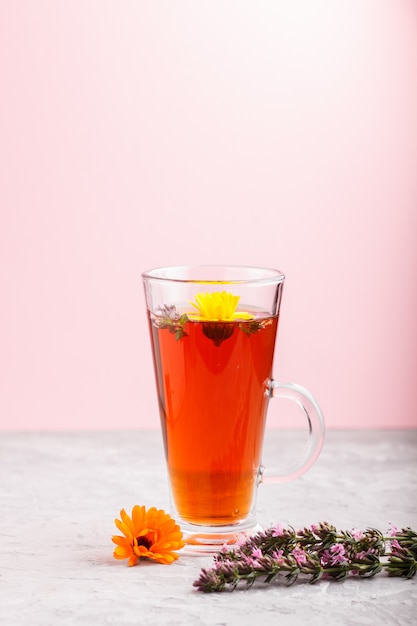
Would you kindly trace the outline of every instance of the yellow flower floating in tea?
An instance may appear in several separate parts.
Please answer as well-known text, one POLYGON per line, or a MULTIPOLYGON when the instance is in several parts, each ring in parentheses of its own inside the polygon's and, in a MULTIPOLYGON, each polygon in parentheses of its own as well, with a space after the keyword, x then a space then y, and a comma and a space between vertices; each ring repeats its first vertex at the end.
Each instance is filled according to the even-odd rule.
POLYGON ((195 319, 199 321, 233 321, 238 319, 243 320, 249 320, 254 319, 254 316, 246 312, 236 310, 240 297, 236 296, 229 292, 223 291, 222 292, 204 293, 198 293, 191 304, 198 312, 198 314, 192 313, 187 314, 189 319, 195 319))
POLYGON ((223 341, 231 337, 234 332, 236 325, 248 335, 259 330, 262 326, 262 322, 255 319, 254 315, 244 311, 236 311, 240 298, 230 292, 222 291, 221 292, 203 293, 198 293, 191 304, 199 313, 187 313, 188 319, 196 321, 203 322, 203 334, 214 342, 215 346, 220 346, 223 341))
POLYGON ((120 513, 121 520, 116 519, 115 524, 124 536, 113 536, 112 540, 116 545, 113 555, 117 559, 121 560, 128 559, 128 565, 133 566, 142 558, 147 558, 165 564, 170 564, 179 557, 175 550, 181 549, 185 544, 182 538, 183 536, 179 526, 171 516, 162 510, 158 510, 154 507, 147 509, 143 506, 135 505, 132 510, 132 514, 130 517, 123 508, 120 513))
POLYGON ((216 346, 220 346, 222 342, 232 336, 236 327, 245 332, 248 336, 264 328, 271 323, 271 319, 255 319, 255 315, 245 311, 237 310, 240 297, 229 292, 224 291, 197 293, 194 301, 189 303, 195 308, 196 312, 179 313, 175 305, 169 305, 165 304, 159 307, 156 314, 151 314, 151 319, 154 326, 161 329, 165 329, 174 334, 177 340, 187 336, 187 324, 191 322, 203 324, 202 331, 205 336, 213 341, 216 346))
POLYGON ((188 318, 206 322, 232 322, 237 319, 242 320, 253 320, 253 315, 244 311, 235 311, 241 297, 235 296, 228 291, 215 291, 212 293, 198 293, 195 298, 195 301, 190 303, 199 313, 188 313, 188 318))

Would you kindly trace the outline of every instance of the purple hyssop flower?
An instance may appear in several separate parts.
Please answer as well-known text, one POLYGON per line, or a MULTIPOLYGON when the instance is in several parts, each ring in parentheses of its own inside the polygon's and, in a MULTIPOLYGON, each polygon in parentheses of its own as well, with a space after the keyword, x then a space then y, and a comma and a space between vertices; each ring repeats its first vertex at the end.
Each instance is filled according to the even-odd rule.
POLYGON ((307 559, 306 555, 303 549, 299 548, 293 548, 295 549, 291 552, 291 556, 293 556, 296 561, 296 562, 299 567, 306 563, 307 559))
POLYGON ((284 532, 284 528, 283 527, 279 522, 274 529, 272 535, 272 536, 277 537, 282 536, 284 532))
POLYGON ((392 537, 396 536, 398 532, 398 527, 392 524, 391 525, 389 531, 389 535, 392 537))
POLYGON ((333 544, 330 548, 331 560, 331 564, 334 565, 338 565, 344 563, 346 560, 345 553, 345 549, 343 545, 341 544, 333 544))
POLYGON ((252 553, 252 557, 255 558, 262 558, 263 554, 260 548, 253 548, 252 553))
POLYGON ((283 556, 284 552, 281 548, 280 550, 275 551, 272 553, 272 557, 277 563, 280 566, 284 564, 285 560, 283 556))

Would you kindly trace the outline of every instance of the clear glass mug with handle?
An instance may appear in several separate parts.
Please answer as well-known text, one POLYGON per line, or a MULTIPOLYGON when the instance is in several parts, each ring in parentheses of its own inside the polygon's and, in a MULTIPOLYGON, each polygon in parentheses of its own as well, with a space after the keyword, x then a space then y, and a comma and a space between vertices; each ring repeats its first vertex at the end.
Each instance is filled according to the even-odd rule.
POLYGON ((170 490, 171 513, 181 526, 188 549, 199 551, 211 551, 226 543, 234 543, 242 533, 252 533, 257 528, 256 511, 257 488, 261 482, 281 482, 296 478, 308 470, 318 457, 323 444, 325 428, 321 410, 311 393, 299 385, 276 382, 272 376, 273 359, 285 276, 278 270, 254 267, 212 265, 208 266, 179 266, 158 268, 142 273, 144 284, 158 401, 170 490), (262 467, 262 454, 268 405, 271 398, 285 398, 295 401, 306 419, 308 431, 308 445, 297 465, 284 475, 262 467))

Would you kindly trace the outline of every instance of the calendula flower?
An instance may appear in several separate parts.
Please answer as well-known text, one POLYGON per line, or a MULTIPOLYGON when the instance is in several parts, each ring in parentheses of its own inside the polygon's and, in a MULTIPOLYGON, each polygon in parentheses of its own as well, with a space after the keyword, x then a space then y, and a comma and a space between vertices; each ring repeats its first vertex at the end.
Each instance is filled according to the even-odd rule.
POLYGON ((198 314, 192 313, 188 314, 189 319, 204 321, 218 322, 220 321, 249 320, 254 319, 254 316, 246 312, 236 310, 240 297, 236 296, 229 292, 221 291, 223 292, 203 293, 198 293, 195 298, 195 301, 190 303, 198 312, 198 314))
POLYGON ((131 518, 123 508, 120 512, 121 520, 115 518, 115 524, 124 536, 113 536, 112 540, 117 546, 114 552, 114 558, 121 560, 128 559, 128 566, 134 566, 142 556, 164 564, 170 564, 179 557, 174 550, 179 550, 185 545, 182 539, 182 533, 179 526, 171 516, 163 511, 152 507, 148 510, 143 506, 133 506, 131 518))

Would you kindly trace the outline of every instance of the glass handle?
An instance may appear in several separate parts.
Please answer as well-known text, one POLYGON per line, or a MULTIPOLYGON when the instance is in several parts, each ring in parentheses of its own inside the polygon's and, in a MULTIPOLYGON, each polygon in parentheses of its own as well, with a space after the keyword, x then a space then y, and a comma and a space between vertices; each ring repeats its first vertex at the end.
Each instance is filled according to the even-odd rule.
POLYGON ((278 470, 261 467, 261 473, 260 482, 267 483, 281 483, 293 480, 305 473, 314 463, 320 454, 323 445, 325 433, 325 424, 323 415, 321 409, 312 395, 308 390, 296 384, 290 383, 282 383, 272 380, 269 385, 269 394, 271 398, 282 398, 295 401, 306 418, 309 434, 305 449, 299 462, 289 469, 288 474, 280 474, 278 470))

